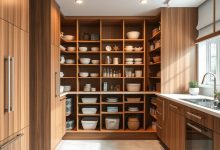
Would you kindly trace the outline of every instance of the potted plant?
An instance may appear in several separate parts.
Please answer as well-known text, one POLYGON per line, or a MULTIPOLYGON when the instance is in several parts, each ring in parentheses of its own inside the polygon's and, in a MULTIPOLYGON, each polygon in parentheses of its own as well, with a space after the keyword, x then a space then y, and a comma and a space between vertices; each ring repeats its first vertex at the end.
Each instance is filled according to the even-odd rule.
POLYGON ((199 93, 199 89, 198 82, 196 81, 190 81, 189 84, 189 93, 192 95, 198 95, 199 93))
POLYGON ((216 92, 215 95, 215 99, 217 99, 220 103, 220 92, 216 92))

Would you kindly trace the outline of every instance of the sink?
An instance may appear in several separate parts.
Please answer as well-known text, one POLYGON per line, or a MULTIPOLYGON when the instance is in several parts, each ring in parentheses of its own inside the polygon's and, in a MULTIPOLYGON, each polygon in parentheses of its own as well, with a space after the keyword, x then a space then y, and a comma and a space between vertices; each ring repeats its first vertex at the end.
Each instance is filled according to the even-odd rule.
POLYGON ((198 105, 208 108, 216 110, 219 110, 220 112, 220 103, 217 101, 212 100, 208 99, 181 99, 181 100, 192 103, 198 105))

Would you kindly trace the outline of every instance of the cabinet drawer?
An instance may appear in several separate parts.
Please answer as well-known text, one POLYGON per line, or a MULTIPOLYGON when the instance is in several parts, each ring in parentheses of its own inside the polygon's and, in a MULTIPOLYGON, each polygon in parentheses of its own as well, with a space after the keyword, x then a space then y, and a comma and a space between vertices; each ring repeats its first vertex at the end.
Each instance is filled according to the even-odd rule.
POLYGON ((185 110, 185 114, 186 118, 187 118, 206 127, 210 129, 213 129, 213 117, 210 115, 204 113, 200 111, 190 108, 186 107, 185 110))
POLYGON ((183 109, 184 111, 183 107, 185 107, 181 105, 174 102, 168 102, 168 103, 167 107, 168 105, 168 110, 173 111, 179 114, 183 114, 183 109))

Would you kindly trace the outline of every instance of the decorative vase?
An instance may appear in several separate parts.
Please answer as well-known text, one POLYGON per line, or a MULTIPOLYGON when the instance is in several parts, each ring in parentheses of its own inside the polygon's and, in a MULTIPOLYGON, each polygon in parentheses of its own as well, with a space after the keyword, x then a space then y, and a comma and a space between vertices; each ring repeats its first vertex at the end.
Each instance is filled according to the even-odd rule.
POLYGON ((194 95, 198 95, 199 93, 199 88, 189 88, 189 94, 194 95))

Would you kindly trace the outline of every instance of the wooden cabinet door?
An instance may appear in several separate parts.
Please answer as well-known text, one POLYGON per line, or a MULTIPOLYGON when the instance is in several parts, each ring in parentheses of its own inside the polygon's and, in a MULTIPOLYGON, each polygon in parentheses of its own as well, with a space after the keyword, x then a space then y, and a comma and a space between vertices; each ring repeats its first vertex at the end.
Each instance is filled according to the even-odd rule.
POLYGON ((214 134, 214 150, 219 150, 220 148, 220 134, 216 132, 214 134))
POLYGON ((1 69, 0 78, 2 81, 0 85, 3 88, 0 88, 0 108, 1 106, 0 113, 0 126, 1 124, 0 133, 0 141, 10 136, 24 128, 29 125, 29 84, 29 63, 28 40, 28 36, 23 31, 16 27, 4 21, 0 20, 0 30, 1 30, 0 34, 1 38, 0 43, 1 47, 0 58, 1 61, 0 66, 1 69), (8 105, 9 101, 9 96, 10 94, 11 111, 9 112, 5 109, 8 105), (8 74, 9 66, 10 66, 10 71, 11 77, 9 79, 8 74), (9 56, 12 58, 9 60, 5 60, 9 56), (8 91, 8 85, 12 86, 8 91), (7 80, 10 79, 10 85, 7 80), (10 65, 8 63, 10 60, 10 65), (10 93, 7 92, 10 91, 10 93))
POLYGON ((0 143, 0 149, 3 150, 29 150, 29 127, 28 127, 26 128, 25 128, 18 132, 1 142, 0 143))
POLYGON ((6 138, 10 135, 9 132, 8 127, 9 129, 9 113, 5 110, 7 106, 6 105, 6 104, 8 100, 7 94, 7 90, 8 90, 6 86, 8 84, 7 79, 8 81, 7 75, 8 63, 6 59, 8 56, 8 40, 9 36, 8 31, 9 33, 9 27, 8 23, 0 19, 0 141, 1 141, 6 138))
POLYGON ((185 121, 184 117, 181 113, 181 109, 179 105, 177 105, 174 103, 168 103, 168 122, 167 126, 168 128, 168 135, 169 139, 168 146, 170 149, 171 150, 185 150, 185 121))
POLYGON ((20 1, 21 5, 21 12, 20 16, 21 20, 21 29, 27 32, 29 32, 29 0, 20 0, 21 2, 20 1))

